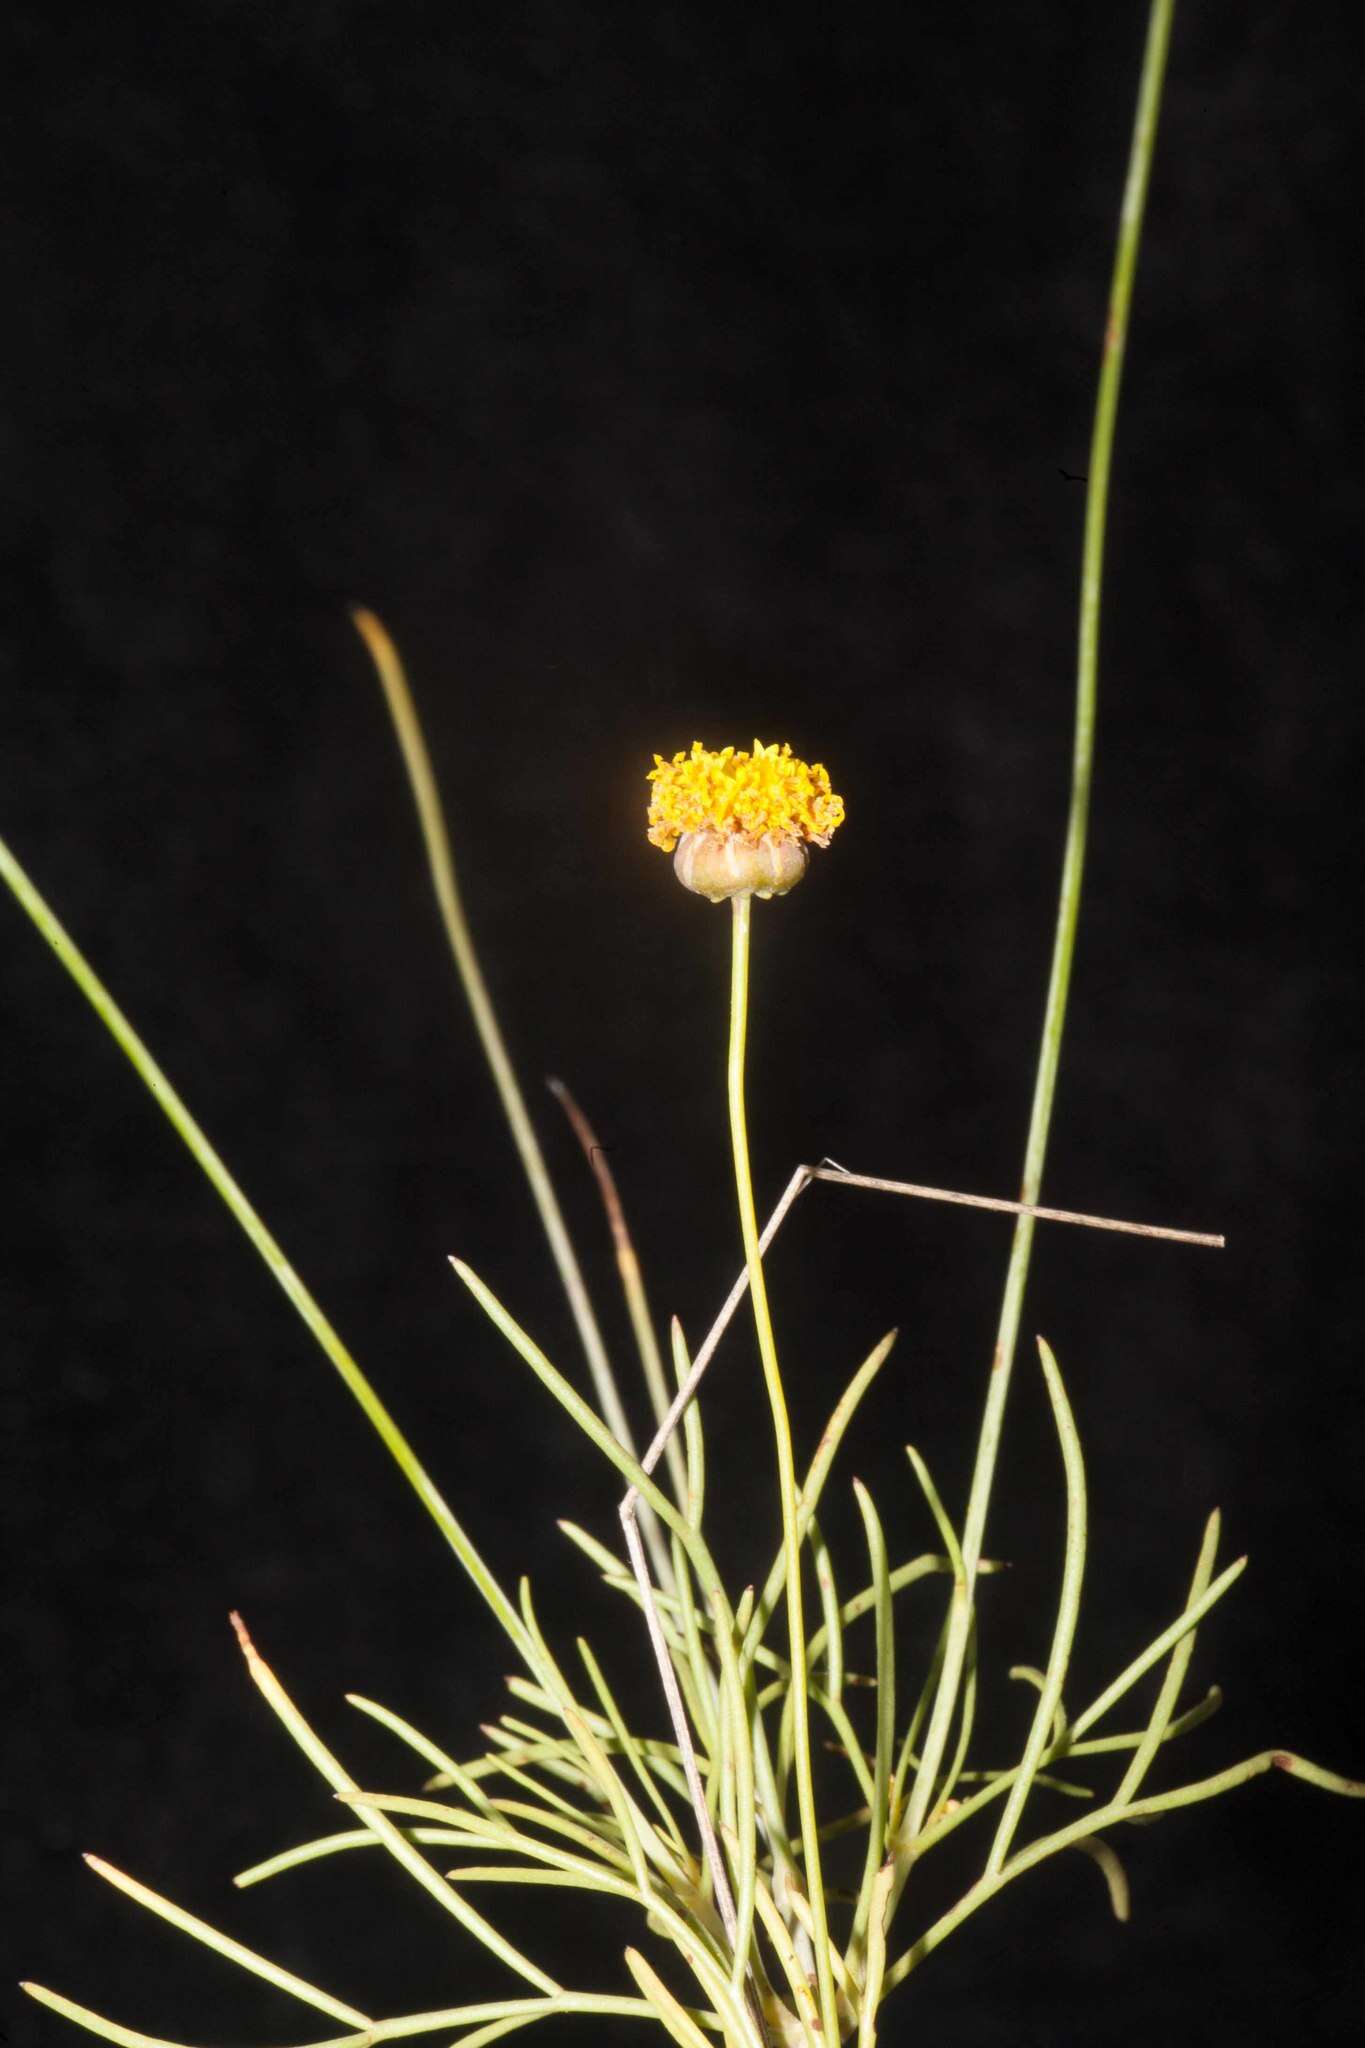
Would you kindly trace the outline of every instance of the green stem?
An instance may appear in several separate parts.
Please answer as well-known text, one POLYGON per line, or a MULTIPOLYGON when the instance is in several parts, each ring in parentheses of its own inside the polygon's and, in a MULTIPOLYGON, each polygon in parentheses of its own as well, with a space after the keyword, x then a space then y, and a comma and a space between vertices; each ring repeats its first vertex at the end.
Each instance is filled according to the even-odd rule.
POLYGON ((733 897, 731 1015, 727 1089, 738 1203, 757 1338, 772 1417, 778 1464, 789 1631, 796 1781, 807 1886, 815 1934, 814 1944, 823 2029, 830 2044, 839 2040, 836 1994, 830 1957, 827 1914, 819 1852, 810 1740, 807 1661, 801 1582, 801 1530, 791 1434, 766 1292, 750 1168, 744 1089, 750 940, 751 894, 742 893, 733 897))
MULTIPOLYGON (((354 609, 351 617, 369 652, 381 684, 408 775, 442 923, 487 1063, 578 1333, 600 1409, 618 1440, 634 1455, 634 1441, 586 1285, 490 996, 461 901, 442 805, 417 712, 396 647, 377 617, 363 609, 354 609)), ((671 1584, 669 1556, 653 1516, 646 1515, 642 1522, 655 1567, 666 1587, 671 1584)))
POLYGON ((0 875, 101 1020, 254 1247, 357 1402, 508 1635, 534 1669, 534 1656, 521 1620, 370 1383, 146 1045, 4 842, 0 839, 0 875))
MULTIPOLYGON (((1080 907, 1091 788, 1097 691, 1100 604, 1106 518, 1116 416, 1132 293, 1175 0, 1152 0, 1113 271, 1089 459, 1080 600, 1071 793, 1051 966, 1020 1194, 1023 1204, 1037 1204, 1049 1135, 1080 907)), ((941 1677, 904 1833, 911 1838, 919 1832, 950 1728, 966 1652, 972 1608, 1032 1248, 1035 1218, 1025 1213, 1016 1222, 963 1534, 966 1596, 952 1604, 941 1677)))

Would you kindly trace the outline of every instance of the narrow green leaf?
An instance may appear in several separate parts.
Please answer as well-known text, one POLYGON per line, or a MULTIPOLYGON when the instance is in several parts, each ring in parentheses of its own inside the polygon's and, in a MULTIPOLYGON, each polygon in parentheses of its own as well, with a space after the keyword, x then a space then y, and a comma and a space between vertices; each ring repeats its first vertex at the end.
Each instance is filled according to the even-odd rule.
POLYGON ((677 1509, 581 1395, 553 1365, 492 1292, 464 1261, 452 1256, 449 1263, 493 1323, 580 1428, 668 1527, 676 1529, 688 1550, 698 1539, 677 1509))
POLYGON ((876 2048, 876 2015, 881 2001, 886 1961, 886 1924, 890 1909, 895 1876, 895 1862, 887 1861, 878 1872, 873 1887, 868 1929, 866 1974, 860 2006, 857 2048, 876 2048))
MULTIPOLYGON (((340 1831, 301 1844, 272 1856, 236 1874, 232 1880, 235 1887, 244 1889, 333 1854, 360 1849, 376 1849, 382 1846, 371 1829, 361 1828, 340 1831)), ((464 1847, 483 1846, 483 1837, 452 1827, 413 1827, 405 1831, 412 1840, 425 1844, 464 1847)))
POLYGON ((389 1412, 148 1048, 5 844, 0 839, 0 875, 93 1008, 238 1224, 352 1395, 435 1523, 470 1579, 520 1652, 526 1648, 518 1615, 389 1412))
POLYGON ((1071 1731, 1073 1741, 1098 1722, 1138 1681, 1194 1628, 1240 1577, 1249 1562, 1245 1555, 1236 1560, 1194 1601, 1119 1674, 1098 1698, 1073 1721, 1071 1731))
MULTIPOLYGON (((551 1976, 525 1956, 454 1891, 383 1812, 362 1808, 361 1817, 409 1874, 480 1942, 518 1974, 553 1996, 560 1988, 551 1976)), ((358 1795, 358 1788, 298 1711, 268 1666, 262 1661, 239 1615, 231 1616, 252 1679, 295 1742, 336 1793, 352 1799, 358 1795)))
MULTIPOLYGON (((1020 1664, 1009 1667, 1007 1675, 1010 1679, 1029 1683, 1041 1696, 1045 1690, 1047 1682, 1045 1673, 1034 1666, 1020 1664)), ((1059 1699, 1054 1709, 1052 1725, 1048 1735, 1048 1745, 1050 1752, 1055 1753, 1063 1747, 1067 1728, 1067 1719, 1064 1706, 1059 1699)))
MULTIPOLYGON (((706 1464, 700 1392, 698 1388, 684 1411, 683 1421, 686 1449, 686 1517, 693 1530, 700 1530, 703 1522, 706 1464)), ((671 1346, 675 1377, 680 1392, 691 1376, 692 1362, 680 1319, 674 1315, 670 1325, 671 1346)))
POLYGON ((1067 1509, 1066 1547, 1057 1617, 1047 1669, 1019 1772, 1009 1792, 985 1868, 986 1877, 994 1876, 1003 1867, 1034 1778, 1048 1746, 1049 1734, 1061 1704, 1062 1692, 1078 1617, 1085 1558, 1087 1510, 1084 1464, 1079 1439, 1059 1369, 1049 1346, 1040 1336, 1038 1346, 1062 1453, 1066 1479, 1067 1509))
MULTIPOLYGON (((977 1774, 987 1781, 983 1790, 955 1803, 947 1813, 941 1810, 916 1841, 915 1852, 918 1858, 1000 1796, 1005 1796, 1018 1774, 1018 1765, 1005 1770, 977 1774)), ((1136 1749, 1142 1738, 1142 1731, 1076 1741, 1073 1730, 1067 1737, 1063 1753, 1068 1762, 1082 1757, 1136 1749)), ((1164 1741, 1174 1741, 1207 1719, 1221 1706, 1221 1692, 1214 1686, 1204 1700, 1169 1725, 1164 1741)), ((1054 1788, 1079 1796, 1094 1797, 1089 1789, 1069 1785, 1062 1781, 1052 1780, 1054 1788)), ((1035 1785, 1044 1782, 1041 1774, 1035 1778, 1035 1785)))
POLYGON ((937 1529, 949 1561, 949 1567, 956 1579, 964 1576, 961 1550, 957 1534, 944 1508, 939 1494, 925 1461, 914 1446, 907 1444, 905 1450, 937 1529))
MULTIPOLYGON (((127 2027, 101 2016, 58 1993, 31 1981, 21 1981, 19 1988, 37 2002, 88 2031, 117 2044, 119 2048, 188 2048, 188 2044, 174 2042, 127 2027)), ((359 2044, 365 2040, 366 2036, 350 2035, 346 2040, 359 2044)), ((319 2048, 344 2048, 342 2043, 319 2044, 319 2048)))
POLYGON ((877 1722, 870 1819, 864 1867, 847 1953, 850 1961, 861 1955, 869 1934, 869 1921, 880 1871, 886 1857, 895 1715, 895 1668, 892 1599, 884 1532, 871 1495, 857 1478, 852 1483, 865 1530, 872 1582, 876 1590, 875 1626, 876 1632, 877 1722))
MULTIPOLYGON (((1115 1803, 1121 1804, 1135 1795, 1158 1751, 1176 1706, 1194 1648, 1196 1632, 1191 1628, 1173 1649, 1149 1724, 1114 1796, 1115 1803)), ((1216 1555, 1221 1523, 1219 1512, 1215 1509, 1208 1519, 1186 1603, 1187 1609, 1198 1601, 1208 1587, 1216 1555)))
MULTIPOLYGON (((904 1816, 897 1820, 897 1837, 902 1853, 918 1836, 945 1796, 935 1783, 955 1708, 961 1675, 973 1640, 974 1610, 972 1582, 964 1564, 961 1545, 924 1459, 913 1445, 905 1445, 907 1455, 945 1549, 953 1579, 947 1613, 926 1681, 902 1742, 893 1781, 893 1812, 900 1816, 903 1789, 911 1753, 927 1714, 928 1728, 904 1816), (958 1662, 953 1663, 949 1654, 961 1628, 962 1641, 958 1662)), ((971 1703, 962 1712, 961 1729, 970 1731, 971 1703)))
POLYGON ((624 1959, 629 1970, 660 2024, 680 2048, 710 2048, 707 2038, 638 1950, 628 1945, 624 1952, 624 1959))
MULTIPOLYGON (((756 1906, 759 1919, 777 1957, 808 2042, 819 2044, 823 2039, 820 2017, 807 1971, 803 1968, 790 1932, 767 1886, 760 1878, 756 1886, 756 1906)), ((813 1947, 815 1923, 807 1901, 802 1900, 806 1908, 803 1918, 803 1929, 813 1947)), ((795 1899, 800 1888, 795 1884, 789 1884, 789 1897, 795 1899)), ((833 1948, 831 1943, 830 1951, 832 1964, 833 1948)))
POLYGON ((561 1519, 556 1523, 561 1532, 599 1567, 606 1578, 629 1580, 628 1565, 605 1545, 571 1520, 561 1519))
MULTIPOLYGON (((812 1515, 808 1520, 807 1536, 815 1566, 817 1585, 823 1619, 821 1629, 816 1633, 824 1639, 820 1645, 825 1655, 825 1685, 830 1698, 840 1702, 844 1680, 844 1657, 840 1607, 835 1583, 832 1558, 816 1517, 812 1515)), ((813 1669, 817 1655, 816 1639, 812 1638, 807 1653, 810 1665, 813 1669)))
POLYGON ((607 1756, 593 1733, 548 1647, 531 1606, 529 1582, 523 1577, 520 1583, 521 1612, 529 1635, 534 1642, 547 1688, 552 1692, 567 1729, 580 1748, 585 1766, 610 1807, 623 1838, 638 1889, 646 1899, 652 1898, 653 1886, 645 1863, 649 1851, 644 1837, 653 1835, 642 1815, 634 1805, 607 1756))
MULTIPOLYGON (((860 1366, 839 1399, 825 1427, 798 1497, 798 1530, 803 1541, 808 1518, 815 1513, 830 1470, 844 1436, 860 1402, 894 1346, 898 1333, 894 1328, 885 1335, 860 1366)), ((767 1576, 740 1650, 741 1666, 747 1670, 786 1586, 786 1553, 780 1550, 767 1576)))
POLYGON ((977 1643, 977 1619, 974 1611, 969 1628, 962 1683, 958 1741, 942 1782, 935 1795, 934 1810, 939 1810, 950 1800, 962 1775, 973 1732, 978 1686, 977 1643))
POLYGON ((1122 1862, 1112 1845, 1099 1836, 1081 1836, 1071 1845, 1092 1859, 1104 1876, 1114 1917, 1121 1923, 1127 1923, 1130 1917, 1130 1888, 1122 1862))
POLYGON ((354 2027, 365 2028, 372 2024, 366 2015, 220 1931, 93 1854, 86 1853, 84 1859, 91 1870, 139 1904, 235 1964, 317 2010, 354 2027))
POLYGON ((663 1799, 653 1775, 646 1766, 638 1745, 628 1728, 589 1644, 581 1635, 576 1643, 588 1674, 623 1753, 647 1798, 653 1806, 678 1854, 686 1859, 688 1854, 674 1815, 663 1799))
POLYGON ((1112 1803, 1060 1830, 1027 1844, 999 1872, 984 1875, 964 1897, 938 1920, 897 1961, 887 1973, 887 1989, 900 1982, 952 1932, 1007 1884, 1044 1860, 1111 1825, 1154 1817, 1220 1796, 1275 1768, 1341 1796, 1365 1800, 1365 1782, 1347 1779, 1288 1751, 1267 1750, 1205 1779, 1122 1805, 1112 1803))
POLYGON ((477 1806, 488 1808, 487 1796, 472 1777, 436 1743, 423 1735, 397 1714, 364 1696, 348 1693, 344 1696, 349 1704, 387 1728, 425 1760, 433 1764, 468 1799, 477 1806))

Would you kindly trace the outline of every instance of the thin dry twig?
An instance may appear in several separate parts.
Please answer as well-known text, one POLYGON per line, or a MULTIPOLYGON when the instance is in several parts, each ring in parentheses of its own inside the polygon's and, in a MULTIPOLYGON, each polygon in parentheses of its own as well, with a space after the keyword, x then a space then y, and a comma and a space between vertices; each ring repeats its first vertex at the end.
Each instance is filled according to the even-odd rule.
POLYGON ((981 1196, 930 1186, 852 1173, 828 1158, 806 1171, 811 1179, 961 1205, 1143 1237, 1214 1248, 1226 1248, 1225 1235, 1127 1221, 999 1198, 981 1196))

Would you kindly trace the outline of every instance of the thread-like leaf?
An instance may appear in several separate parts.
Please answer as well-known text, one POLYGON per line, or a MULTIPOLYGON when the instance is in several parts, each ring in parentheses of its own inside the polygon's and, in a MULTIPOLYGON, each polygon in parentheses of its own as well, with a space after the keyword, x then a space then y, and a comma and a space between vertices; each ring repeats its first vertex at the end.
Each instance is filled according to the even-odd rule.
POLYGON ((857 1478, 853 1483, 867 1542, 872 1583, 877 1593, 875 1610, 877 1709, 876 1742, 867 1848, 848 1950, 850 1958, 860 1954, 869 1933, 869 1916, 873 1908, 878 1875, 886 1856, 886 1840, 889 1817, 895 1716, 895 1669, 892 1599, 885 1541, 881 1523, 870 1494, 857 1478))
POLYGON ((1078 1617, 1085 1558, 1087 1510, 1084 1464, 1075 1423, 1059 1369, 1050 1348, 1040 1336, 1038 1346, 1061 1448, 1066 1480, 1067 1514, 1066 1547, 1057 1616, 1049 1659, 1020 1769, 1010 1790, 986 1866, 987 1877, 1002 1869, 1061 1704, 1062 1692, 1078 1617))
MULTIPOLYGON (((519 1975, 553 1996, 560 1988, 553 1978, 514 1946, 446 1883, 415 1847, 382 1812, 362 1808, 361 1816, 405 1870, 480 1942, 519 1975)), ((335 1792, 347 1797, 358 1796, 358 1788, 300 1713, 257 1651, 240 1617, 234 1614, 232 1621, 252 1679, 288 1732, 335 1792)))
POLYGON ((210 1925, 97 1856, 87 1853, 84 1859, 90 1869, 133 1900, 225 1958, 313 2008, 353 2026, 363 2029, 371 2024, 366 2015, 210 1925))

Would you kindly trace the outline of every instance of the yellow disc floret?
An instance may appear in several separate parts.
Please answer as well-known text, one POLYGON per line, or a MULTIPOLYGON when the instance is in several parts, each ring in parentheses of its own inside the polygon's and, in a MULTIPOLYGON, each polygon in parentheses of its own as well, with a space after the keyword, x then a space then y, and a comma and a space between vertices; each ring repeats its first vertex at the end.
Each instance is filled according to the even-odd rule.
POLYGON ((686 835, 703 832, 751 838, 791 838, 824 846, 845 815, 842 799, 832 792, 826 768, 795 758, 788 743, 764 745, 755 739, 752 754, 729 747, 713 752, 694 742, 689 753, 679 752, 667 763, 657 754, 648 778, 654 786, 648 814, 648 838, 667 853, 686 835))

